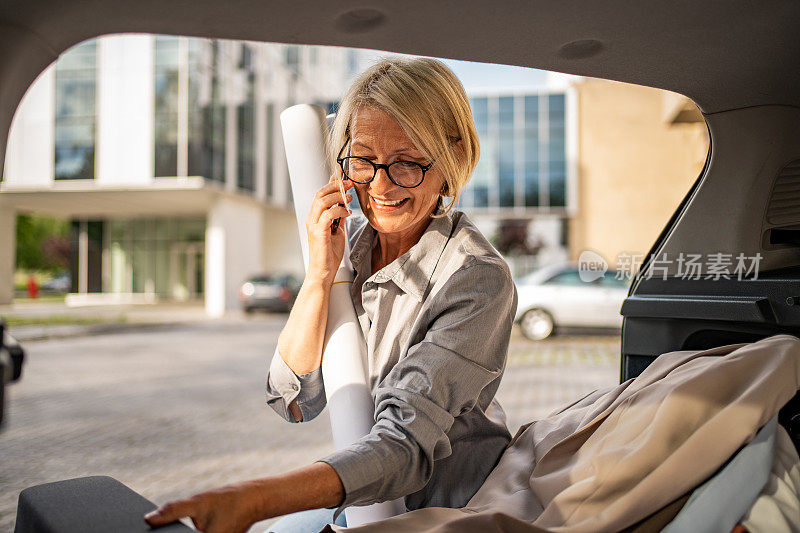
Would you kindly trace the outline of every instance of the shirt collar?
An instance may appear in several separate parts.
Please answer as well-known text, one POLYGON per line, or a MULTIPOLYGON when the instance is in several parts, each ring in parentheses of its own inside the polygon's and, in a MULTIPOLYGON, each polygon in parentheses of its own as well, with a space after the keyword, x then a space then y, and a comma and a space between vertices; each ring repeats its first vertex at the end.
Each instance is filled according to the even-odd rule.
MULTIPOLYGON (((367 223, 356 241, 350 254, 352 263, 357 271, 364 271, 369 279, 379 284, 391 280, 403 291, 414 296, 418 301, 422 301, 429 285, 430 280, 453 230, 455 214, 451 211, 443 216, 432 219, 419 241, 405 253, 377 272, 372 276, 368 276, 371 263, 371 251, 376 242, 376 231, 367 223)), ((436 213, 441 215, 441 209, 437 209, 436 213)))

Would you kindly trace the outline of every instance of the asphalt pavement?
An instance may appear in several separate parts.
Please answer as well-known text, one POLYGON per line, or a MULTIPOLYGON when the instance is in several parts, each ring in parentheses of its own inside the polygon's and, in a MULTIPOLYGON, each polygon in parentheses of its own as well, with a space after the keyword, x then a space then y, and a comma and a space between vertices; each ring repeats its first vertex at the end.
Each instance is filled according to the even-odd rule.
MULTIPOLYGON (((253 318, 234 316, 222 320, 190 319, 164 326, 25 342, 27 358, 22 380, 7 388, 6 421, 0 435, 0 531, 12 531, 19 491, 31 485, 89 475, 111 475, 158 504, 227 483, 279 473, 324 457, 332 448, 327 412, 304 424, 288 424, 264 404, 264 379, 285 315, 257 315, 253 318)), ((540 418, 598 388, 616 384, 619 370, 619 336, 577 336, 557 337, 535 344, 513 333, 508 365, 498 396, 507 413, 512 433, 523 423, 540 418)), ((255 525, 251 531, 264 531, 267 521, 255 525)))

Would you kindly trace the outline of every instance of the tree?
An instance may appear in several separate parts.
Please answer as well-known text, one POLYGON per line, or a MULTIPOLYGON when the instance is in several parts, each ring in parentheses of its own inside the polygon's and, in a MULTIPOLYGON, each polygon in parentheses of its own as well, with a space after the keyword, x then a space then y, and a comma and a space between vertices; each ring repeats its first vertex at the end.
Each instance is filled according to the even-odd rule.
POLYGON ((536 255, 542 249, 542 244, 538 238, 534 238, 532 243, 528 235, 529 220, 505 219, 500 221, 497 232, 493 237, 492 243, 503 256, 518 255, 536 255))
POLYGON ((69 267, 69 220, 33 215, 25 215, 21 214, 17 216, 16 239, 16 267, 29 270, 57 271, 69 267))

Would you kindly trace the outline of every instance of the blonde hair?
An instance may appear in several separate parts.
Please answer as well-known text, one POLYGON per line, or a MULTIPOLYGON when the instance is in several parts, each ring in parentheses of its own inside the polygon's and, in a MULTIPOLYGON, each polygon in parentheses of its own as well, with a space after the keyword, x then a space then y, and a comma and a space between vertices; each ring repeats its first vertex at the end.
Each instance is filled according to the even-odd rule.
POLYGON ((440 61, 428 58, 390 58, 381 60, 357 77, 343 97, 334 122, 328 152, 334 168, 338 166, 335 160, 339 150, 350 137, 352 119, 360 107, 375 107, 393 116, 416 147, 428 158, 433 161, 446 180, 437 204, 442 205, 441 195, 453 198, 440 217, 447 213, 456 204, 478 161, 480 153, 479 143, 469 102, 462 85, 453 72, 440 61))

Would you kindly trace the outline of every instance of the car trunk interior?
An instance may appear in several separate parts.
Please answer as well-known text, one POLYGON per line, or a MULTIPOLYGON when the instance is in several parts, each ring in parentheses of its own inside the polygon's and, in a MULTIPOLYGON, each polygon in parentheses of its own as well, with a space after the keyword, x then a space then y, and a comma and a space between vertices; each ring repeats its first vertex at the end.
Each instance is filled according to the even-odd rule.
MULTIPOLYGON (((792 1, 626 2, 621 0, 581 3, 559 0, 491 2, 403 2, 402 10, 392 1, 340 2, 308 1, 301 10, 295 3, 240 1, 224 4, 211 0, 195 0, 191 3, 136 0, 61 2, 54 0, 10 0, 0 5, 0 156, 2 160, 12 114, 32 80, 65 49, 88 38, 110 33, 141 32, 293 43, 358 47, 468 60, 504 63, 640 84, 678 92, 692 99, 702 111, 710 132, 710 152, 704 169, 650 252, 675 259, 680 253, 761 255, 757 279, 704 279, 683 279, 675 264, 656 274, 653 261, 646 261, 622 308, 622 380, 637 376, 658 354, 674 350, 699 349, 760 339, 778 333, 800 334, 800 70, 796 65, 800 52, 800 3, 792 1)), ((780 414, 797 447, 800 437, 800 414, 797 397, 780 414)))
MULTIPOLYGON (((621 380, 636 376, 661 353, 678 350, 699 350, 730 344, 751 342, 780 333, 800 335, 800 148, 800 109, 788 106, 760 106, 705 115, 711 138, 711 149, 704 172, 648 255, 651 259, 644 264, 621 309, 623 316, 621 380), (748 259, 760 255, 757 272, 720 277, 709 271, 705 262, 697 272, 680 271, 675 260, 682 253, 700 254, 705 257, 718 253, 727 254, 734 260, 739 253, 748 259), (657 258, 668 259, 659 266, 657 258)), ((780 420, 797 446, 800 442, 800 397, 796 396, 781 412, 780 420)))

